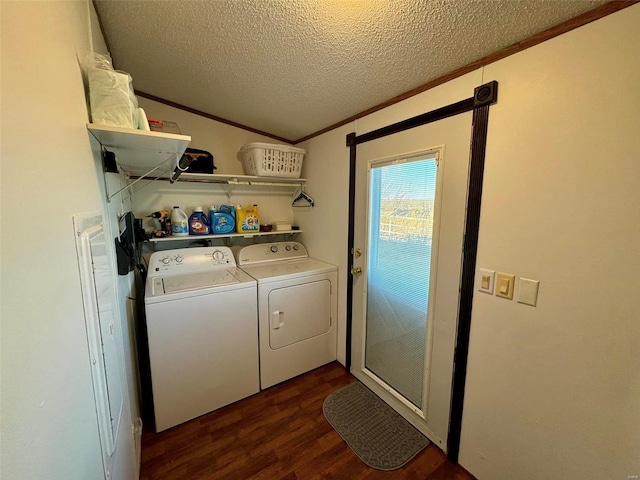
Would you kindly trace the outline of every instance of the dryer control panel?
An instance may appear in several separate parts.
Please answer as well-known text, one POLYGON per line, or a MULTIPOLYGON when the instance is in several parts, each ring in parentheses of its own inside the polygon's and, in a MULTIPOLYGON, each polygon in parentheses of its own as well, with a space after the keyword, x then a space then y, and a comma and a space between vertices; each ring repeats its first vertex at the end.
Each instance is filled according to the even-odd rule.
POLYGON ((221 268, 228 268, 237 266, 231 248, 219 246, 221 247, 200 247, 170 250, 155 252, 151 255, 149 262, 148 275, 152 277, 157 275, 194 273, 213 270, 221 268))
POLYGON ((262 263, 272 261, 278 261, 301 258, 307 258, 308 254, 306 248, 300 242, 271 242, 273 243, 256 244, 243 247, 235 248, 234 249, 238 265, 248 265, 256 263, 262 263))

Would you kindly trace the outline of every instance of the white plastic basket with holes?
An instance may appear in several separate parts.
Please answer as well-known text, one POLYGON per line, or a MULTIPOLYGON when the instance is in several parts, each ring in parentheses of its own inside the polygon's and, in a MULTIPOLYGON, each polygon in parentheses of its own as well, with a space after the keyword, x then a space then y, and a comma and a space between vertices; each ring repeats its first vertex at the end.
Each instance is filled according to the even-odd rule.
POLYGON ((292 178, 299 178, 301 174, 302 165, 306 150, 287 145, 262 143, 255 142, 244 145, 240 150, 240 155, 246 175, 292 178))

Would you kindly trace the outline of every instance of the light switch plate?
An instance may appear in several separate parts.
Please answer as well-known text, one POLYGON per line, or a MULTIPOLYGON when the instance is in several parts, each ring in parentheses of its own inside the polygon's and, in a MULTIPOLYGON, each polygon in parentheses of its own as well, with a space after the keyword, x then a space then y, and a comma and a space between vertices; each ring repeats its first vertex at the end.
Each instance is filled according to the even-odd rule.
POLYGON ((539 288, 539 281, 520 277, 519 280, 519 285, 517 302, 528 305, 535 306, 537 305, 537 301, 539 288))
POLYGON ((496 285, 495 289, 496 291, 495 295, 499 297, 508 299, 512 301, 514 292, 515 276, 512 274, 498 272, 496 275, 496 285))
POLYGON ((486 293, 493 294, 494 290, 495 271, 486 269, 479 269, 478 275, 477 279, 478 291, 486 293))

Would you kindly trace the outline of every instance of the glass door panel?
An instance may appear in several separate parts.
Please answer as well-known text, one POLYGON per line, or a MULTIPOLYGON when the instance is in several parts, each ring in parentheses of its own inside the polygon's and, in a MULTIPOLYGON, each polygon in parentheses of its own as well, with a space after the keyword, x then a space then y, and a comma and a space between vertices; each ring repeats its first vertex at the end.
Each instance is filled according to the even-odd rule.
POLYGON ((425 372, 425 360, 431 268, 431 253, 436 192, 437 159, 421 158, 372 164, 369 177, 368 248, 366 310, 365 367, 418 408, 422 407, 425 372))

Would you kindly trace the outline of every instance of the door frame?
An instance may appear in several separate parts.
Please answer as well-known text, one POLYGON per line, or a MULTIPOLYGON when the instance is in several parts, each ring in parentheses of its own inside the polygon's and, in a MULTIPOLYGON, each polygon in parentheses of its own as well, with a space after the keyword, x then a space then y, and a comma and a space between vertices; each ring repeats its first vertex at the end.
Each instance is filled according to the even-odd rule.
MULTIPOLYGON (((353 264, 355 224, 355 198, 357 145, 460 114, 473 111, 470 153, 470 165, 467 204, 464 233, 462 266, 453 378, 451 407, 447 445, 447 457, 453 462, 457 463, 459 450, 471 322, 471 313, 477 250, 488 122, 489 107, 497 102, 498 82, 492 81, 475 88, 472 97, 408 119, 359 135, 354 132, 346 135, 346 144, 350 149, 349 188, 349 212, 347 263, 349 272, 353 264)), ((353 313, 353 278, 347 282, 346 317, 346 353, 345 366, 350 372, 353 313)))

